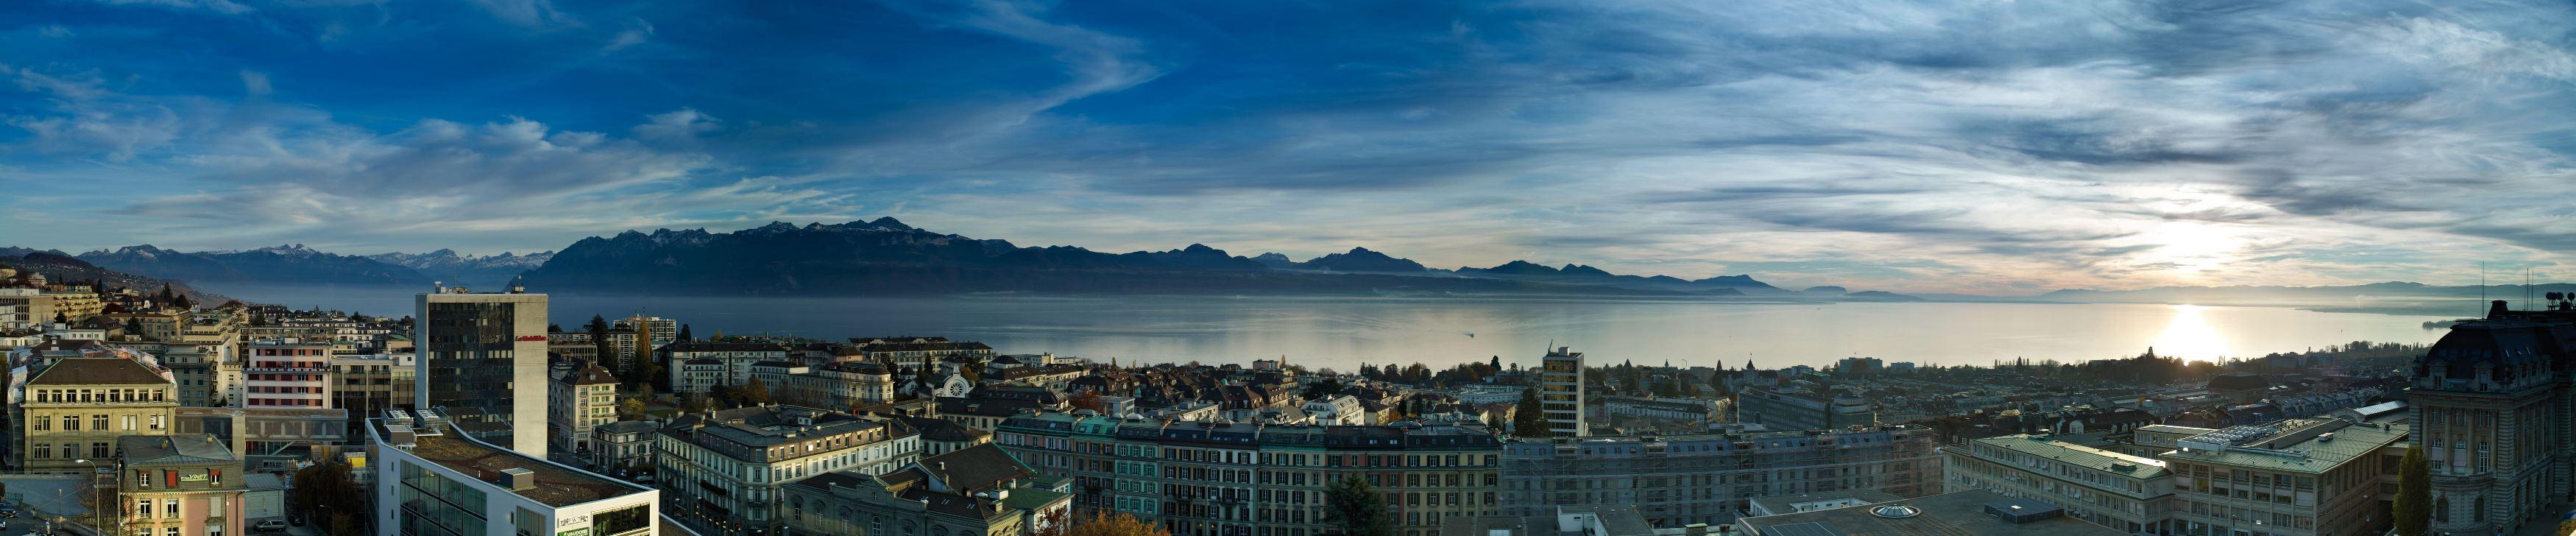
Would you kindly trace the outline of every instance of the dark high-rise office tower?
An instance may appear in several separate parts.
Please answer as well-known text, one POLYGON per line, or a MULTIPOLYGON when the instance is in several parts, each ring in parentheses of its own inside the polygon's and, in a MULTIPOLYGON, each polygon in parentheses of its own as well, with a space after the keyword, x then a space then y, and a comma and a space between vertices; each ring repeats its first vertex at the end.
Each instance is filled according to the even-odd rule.
POLYGON ((459 287, 439 287, 436 292, 417 295, 414 334, 418 352, 415 407, 435 409, 453 420, 459 429, 540 459, 546 456, 547 391, 546 370, 548 296, 528 293, 514 284, 507 293, 470 293, 459 287))

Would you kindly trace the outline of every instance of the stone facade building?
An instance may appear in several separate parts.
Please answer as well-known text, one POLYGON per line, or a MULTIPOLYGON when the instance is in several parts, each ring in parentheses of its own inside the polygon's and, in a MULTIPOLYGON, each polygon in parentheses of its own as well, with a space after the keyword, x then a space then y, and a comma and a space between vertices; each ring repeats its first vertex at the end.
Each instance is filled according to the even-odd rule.
POLYGON ((1181 535, 1319 536, 1326 534, 1324 490, 1335 481, 1359 477, 1384 494, 1398 535, 1435 536, 1442 525, 1497 513, 1501 442, 1483 427, 1439 426, 1414 427, 1230 424, 1115 418, 1049 413, 1013 417, 999 424, 994 443, 1042 474, 1071 478, 1077 516, 1123 512, 1181 535))
POLYGON ((1939 492, 1943 463, 1935 448, 1935 431, 1917 426, 1887 426, 1858 431, 1842 430, 1814 433, 1803 431, 1678 436, 1527 440, 1504 443, 1500 486, 1502 514, 1517 516, 1549 515, 1555 507, 1631 507, 1660 526, 1676 527, 1693 523, 1723 524, 1747 513, 1752 497, 1868 489, 1910 498, 1939 492))
POLYGON ((209 433, 151 436, 128 436, 118 439, 116 485, 123 504, 115 505, 125 513, 120 521, 128 534, 149 535, 247 535, 245 467, 232 450, 209 433))
POLYGON ((121 436, 163 436, 173 433, 173 411, 178 405, 176 388, 167 372, 134 360, 120 357, 74 357, 59 360, 31 376, 11 416, 19 431, 12 439, 12 452, 18 455, 14 466, 21 472, 84 473, 108 463, 121 436))
POLYGON ((2511 533, 2528 522, 2555 523, 2558 512, 2547 505, 2571 496, 2571 477, 2576 477, 2576 435, 2571 435, 2571 419, 2576 419, 2576 397, 2570 393, 2576 366, 2576 304, 2560 300, 2541 311, 2514 311, 2497 299, 2484 319, 2456 324, 2419 359, 2408 395, 2416 441, 2425 447, 2431 466, 2431 486, 2436 499, 2431 531, 2459 534, 2511 533))

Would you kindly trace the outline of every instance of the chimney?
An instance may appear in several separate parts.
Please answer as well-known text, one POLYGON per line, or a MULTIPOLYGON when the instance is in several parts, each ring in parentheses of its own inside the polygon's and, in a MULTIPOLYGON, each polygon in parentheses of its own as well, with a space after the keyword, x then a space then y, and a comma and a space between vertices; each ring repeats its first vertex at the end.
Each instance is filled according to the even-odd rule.
POLYGON ((2493 319, 2503 318, 2509 311, 2506 300, 2493 300, 2486 318, 2493 319))

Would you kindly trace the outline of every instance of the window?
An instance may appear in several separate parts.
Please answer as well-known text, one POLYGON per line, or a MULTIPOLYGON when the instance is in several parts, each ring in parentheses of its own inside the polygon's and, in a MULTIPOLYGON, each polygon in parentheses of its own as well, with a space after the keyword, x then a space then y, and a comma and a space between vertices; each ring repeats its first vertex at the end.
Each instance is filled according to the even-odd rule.
POLYGON ((31 450, 32 459, 51 459, 52 445, 49 443, 40 443, 34 445, 31 450))
POLYGON ((74 415, 66 415, 61 417, 62 425, 62 430, 67 431, 76 431, 80 430, 80 420, 78 416, 74 415))
POLYGON ((51 428, 51 423, 52 419, 41 416, 31 419, 32 430, 37 431, 49 431, 51 428))
POLYGON ((164 499, 165 513, 164 517, 173 518, 179 517, 180 511, 180 500, 176 499, 164 499))
POLYGON ((98 459, 106 459, 109 455, 109 444, 104 442, 94 442, 92 445, 92 457, 98 459))
POLYGON ((109 429, 109 416, 104 414, 93 415, 92 424, 93 430, 105 431, 109 429))

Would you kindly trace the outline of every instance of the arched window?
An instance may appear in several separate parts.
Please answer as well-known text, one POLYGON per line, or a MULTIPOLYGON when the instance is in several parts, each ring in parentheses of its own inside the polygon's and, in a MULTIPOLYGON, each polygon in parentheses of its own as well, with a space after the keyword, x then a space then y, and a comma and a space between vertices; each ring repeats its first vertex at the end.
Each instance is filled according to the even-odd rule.
POLYGON ((2447 497, 2437 498, 2432 508, 2435 522, 2449 522, 2450 514, 2447 502, 2447 497))
POLYGON ((2481 495, 2474 503, 2474 509, 2472 513, 2474 522, 2484 522, 2486 517, 2486 498, 2481 495))

